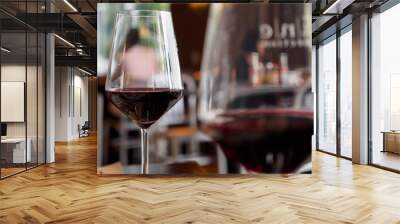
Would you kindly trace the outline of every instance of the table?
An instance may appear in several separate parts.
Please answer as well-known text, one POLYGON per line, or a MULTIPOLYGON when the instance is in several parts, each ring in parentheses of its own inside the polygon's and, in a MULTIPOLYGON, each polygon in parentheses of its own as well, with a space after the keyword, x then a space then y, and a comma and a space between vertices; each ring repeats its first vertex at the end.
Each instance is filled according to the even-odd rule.
POLYGON ((1 150, 2 150, 1 154, 2 158, 6 160, 6 163, 12 163, 17 164, 22 163, 31 162, 32 155, 31 152, 31 148, 32 142, 30 138, 24 139, 26 138, 4 138, 6 139, 1 139, 1 150), (26 142, 28 143, 26 149, 26 155, 25 152, 25 148, 26 142))
POLYGON ((380 132, 383 133, 383 148, 382 152, 390 152, 398 154, 400 154, 400 131, 384 131, 380 132))

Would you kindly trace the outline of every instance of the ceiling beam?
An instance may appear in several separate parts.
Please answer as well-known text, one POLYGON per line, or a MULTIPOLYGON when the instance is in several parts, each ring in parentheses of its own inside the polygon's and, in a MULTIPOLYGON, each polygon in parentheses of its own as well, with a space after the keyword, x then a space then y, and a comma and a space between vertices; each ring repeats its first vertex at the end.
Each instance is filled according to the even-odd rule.
POLYGON ((97 65, 97 61, 95 57, 89 56, 55 56, 55 65, 58 66, 71 66, 82 67, 86 67, 94 71, 96 71, 97 65))
POLYGON ((86 32, 90 38, 95 39, 96 39, 97 33, 96 29, 86 20, 86 18, 79 14, 68 14, 67 16, 72 20, 86 32))

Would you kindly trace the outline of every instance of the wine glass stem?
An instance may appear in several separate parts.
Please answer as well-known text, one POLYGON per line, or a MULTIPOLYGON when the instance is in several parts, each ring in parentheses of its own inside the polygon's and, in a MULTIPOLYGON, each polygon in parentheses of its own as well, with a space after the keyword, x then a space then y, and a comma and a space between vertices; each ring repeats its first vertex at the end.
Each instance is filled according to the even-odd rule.
POLYGON ((141 129, 141 139, 142 161, 141 168, 142 174, 148 174, 149 162, 148 142, 148 136, 147 129, 141 129))

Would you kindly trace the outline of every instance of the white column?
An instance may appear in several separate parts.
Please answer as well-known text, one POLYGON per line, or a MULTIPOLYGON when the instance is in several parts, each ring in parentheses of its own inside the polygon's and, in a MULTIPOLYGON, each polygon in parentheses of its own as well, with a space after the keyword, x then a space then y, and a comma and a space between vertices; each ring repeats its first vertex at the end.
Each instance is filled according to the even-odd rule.
MULTIPOLYGON (((46 95, 46 163, 50 163, 55 162, 55 147, 54 143, 55 129, 55 45, 54 34, 50 33, 46 35, 46 95)), ((46 1, 46 12, 54 12, 54 7, 51 1, 46 1)))
POLYGON ((352 84, 352 93, 353 97, 352 102, 352 159, 354 163, 363 164, 368 164, 368 38, 368 15, 362 15, 354 19, 353 18, 352 31, 352 71, 353 75, 352 84))
POLYGON ((54 35, 50 33, 46 35, 46 61, 47 65, 46 70, 46 126, 46 163, 51 163, 55 161, 55 147, 54 143, 55 129, 55 68, 55 50, 54 35))

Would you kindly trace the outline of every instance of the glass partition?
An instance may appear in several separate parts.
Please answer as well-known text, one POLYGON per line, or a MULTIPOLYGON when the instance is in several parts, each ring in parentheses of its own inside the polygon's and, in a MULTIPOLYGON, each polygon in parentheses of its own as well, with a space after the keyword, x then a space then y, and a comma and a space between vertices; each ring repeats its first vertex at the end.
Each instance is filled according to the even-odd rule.
POLYGON ((45 47, 45 34, 16 18, 23 18, 26 13, 39 13, 44 11, 43 6, 45 1, 22 1, 16 2, 9 1, 0 3, 0 7, 6 7, 16 11, 7 15, 0 11, 0 44, 1 48, 0 67, 1 94, 0 101, 1 140, 0 149, 0 177, 1 179, 36 166, 45 163, 45 69, 45 60, 46 56, 45 47))
POLYGON ((1 143, 2 169, 1 173, 3 178, 25 170, 26 168, 26 162, 31 162, 31 149, 27 143, 27 139, 26 110, 25 110, 27 70, 26 59, 27 61, 26 32, 2 32, 1 37, 2 54, 1 61, 1 107, 0 105, 1 115, 2 132, 1 143))
POLYGON ((318 51, 318 99, 318 149, 324 151, 331 153, 336 153, 336 90, 336 37, 333 36, 319 46, 318 51))

